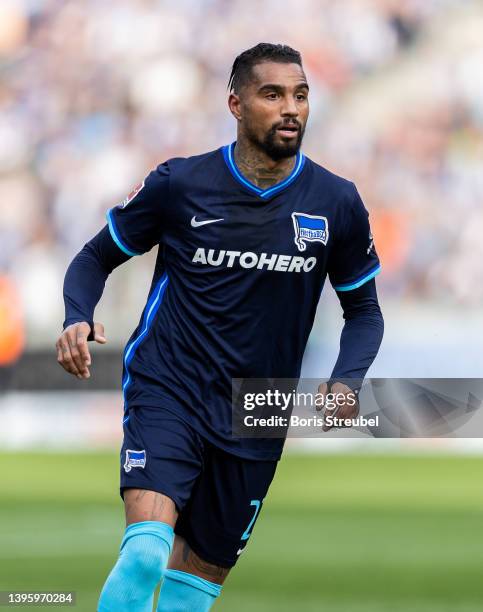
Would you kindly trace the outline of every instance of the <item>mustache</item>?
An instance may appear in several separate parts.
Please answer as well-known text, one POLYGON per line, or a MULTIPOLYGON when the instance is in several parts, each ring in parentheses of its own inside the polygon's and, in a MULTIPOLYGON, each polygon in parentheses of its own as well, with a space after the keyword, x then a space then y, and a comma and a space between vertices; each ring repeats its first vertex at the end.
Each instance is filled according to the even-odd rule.
POLYGON ((295 120, 291 120, 289 121, 285 121, 281 123, 276 124, 272 126, 272 130, 275 131, 278 129, 287 127, 292 128, 297 128, 300 132, 302 127, 299 121, 295 120))

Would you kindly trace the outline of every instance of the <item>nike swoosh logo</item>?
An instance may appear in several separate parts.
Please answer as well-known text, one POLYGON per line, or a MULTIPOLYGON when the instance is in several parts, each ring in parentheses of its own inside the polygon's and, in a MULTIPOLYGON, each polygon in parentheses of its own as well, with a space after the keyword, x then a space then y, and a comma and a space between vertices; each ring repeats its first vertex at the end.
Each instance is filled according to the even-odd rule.
POLYGON ((194 216, 191 220, 191 226, 195 228, 198 227, 209 224, 221 221, 225 220, 221 218, 219 219, 213 219, 202 221, 198 221, 196 220, 196 216, 194 216))

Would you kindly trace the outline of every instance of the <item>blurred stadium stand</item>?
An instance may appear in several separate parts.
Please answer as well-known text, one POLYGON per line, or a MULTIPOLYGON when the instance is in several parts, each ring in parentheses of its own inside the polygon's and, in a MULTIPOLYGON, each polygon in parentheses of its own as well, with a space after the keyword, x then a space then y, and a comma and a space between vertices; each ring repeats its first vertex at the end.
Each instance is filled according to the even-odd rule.
MULTIPOLYGON (((31 369, 26 379, 21 372, 8 375, 22 389, 38 377, 39 386, 63 387, 60 374, 52 375, 44 360, 55 360, 53 347, 63 319, 61 289, 64 272, 71 258, 104 223, 105 210, 119 202, 152 167, 171 156, 188 155, 214 149, 235 138, 235 124, 227 108, 227 82, 232 61, 239 52, 262 40, 288 43, 301 51, 311 88, 311 114, 304 144, 306 154, 331 170, 355 181, 371 213, 374 238, 384 266, 378 284, 386 320, 386 336, 383 349, 371 372, 375 376, 481 376, 483 358, 476 339, 483 333, 481 263, 483 256, 483 80, 483 5, 476 0, 303 0, 267 0, 254 6, 245 0, 133 0, 129 1, 3 0, 0 9, 0 142, 0 277, 18 297, 17 322, 0 306, 0 364, 5 345, 12 348, 8 361, 13 363, 26 345, 19 367, 31 369), (6 337, 15 324, 15 342, 6 337)), ((120 351, 137 322, 148 291, 153 261, 153 254, 128 263, 112 275, 96 318, 105 323, 111 352, 102 359, 103 381, 120 371, 120 351)), ((325 375, 334 361, 341 320, 335 297, 327 291, 304 363, 307 375, 325 375)))

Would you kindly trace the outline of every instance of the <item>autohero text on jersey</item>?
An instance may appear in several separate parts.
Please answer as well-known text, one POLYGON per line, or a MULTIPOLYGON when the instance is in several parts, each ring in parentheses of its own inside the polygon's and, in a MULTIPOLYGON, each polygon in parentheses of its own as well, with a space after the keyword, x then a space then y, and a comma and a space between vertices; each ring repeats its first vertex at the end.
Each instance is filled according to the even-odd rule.
POLYGON ((224 265, 226 267, 231 268, 237 266, 248 269, 255 268, 259 270, 271 270, 281 272, 309 272, 314 268, 317 263, 317 259, 313 257, 306 258, 299 256, 248 252, 208 249, 200 247, 196 251, 193 257, 192 262, 197 264, 208 265, 216 267, 224 265))

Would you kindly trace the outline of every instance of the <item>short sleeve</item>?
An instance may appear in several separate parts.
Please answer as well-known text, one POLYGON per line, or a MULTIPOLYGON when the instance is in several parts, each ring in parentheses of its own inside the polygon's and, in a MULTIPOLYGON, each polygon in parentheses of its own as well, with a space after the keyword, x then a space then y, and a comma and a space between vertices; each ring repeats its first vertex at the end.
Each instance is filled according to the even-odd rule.
POLYGON ((121 204, 109 210, 106 216, 111 236, 121 251, 130 256, 140 255, 149 251, 152 247, 160 242, 163 225, 163 211, 168 203, 169 195, 169 167, 167 161, 154 170, 136 187, 132 191, 121 204))
POLYGON ((331 251, 328 270, 331 283, 336 291, 349 291, 357 288, 376 276, 382 270, 375 248, 369 222, 369 215, 357 190, 354 185, 354 195, 351 205, 346 208, 346 212, 339 222, 341 226, 336 233, 335 243, 331 251))

